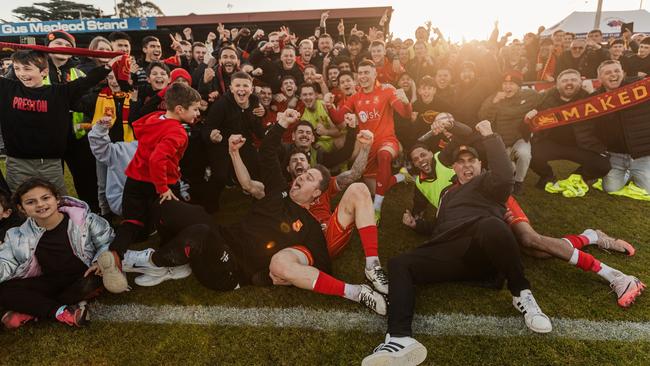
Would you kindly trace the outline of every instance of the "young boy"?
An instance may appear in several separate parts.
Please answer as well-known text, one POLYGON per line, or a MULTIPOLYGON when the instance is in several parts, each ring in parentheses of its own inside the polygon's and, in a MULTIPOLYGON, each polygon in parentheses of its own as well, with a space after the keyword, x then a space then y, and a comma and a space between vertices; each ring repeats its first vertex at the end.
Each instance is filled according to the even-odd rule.
POLYGON ((179 170, 179 163, 188 144, 188 137, 182 123, 192 124, 199 115, 200 96, 198 92, 183 83, 175 83, 169 87, 165 95, 167 111, 153 113, 133 123, 134 132, 138 139, 138 146, 134 157, 126 169, 127 179, 124 188, 122 206, 123 221, 117 229, 116 236, 108 251, 98 258, 98 264, 103 274, 103 283, 107 290, 114 293, 120 293, 128 290, 127 280, 121 270, 121 260, 129 246, 145 233, 146 223, 151 222, 152 207, 166 200, 178 200, 177 195, 173 193, 171 187, 175 189, 180 177, 179 170))
POLYGON ((0 124, 7 151, 7 182, 12 192, 23 182, 31 177, 40 176, 54 183, 60 192, 66 192, 61 161, 64 155, 70 128, 70 112, 72 103, 79 99, 88 89, 103 80, 111 70, 111 66, 122 56, 112 59, 107 65, 98 67, 90 71, 87 77, 77 79, 66 84, 44 85, 44 79, 48 74, 48 63, 46 54, 34 51, 18 51, 11 55, 17 80, 0 78, 0 124))

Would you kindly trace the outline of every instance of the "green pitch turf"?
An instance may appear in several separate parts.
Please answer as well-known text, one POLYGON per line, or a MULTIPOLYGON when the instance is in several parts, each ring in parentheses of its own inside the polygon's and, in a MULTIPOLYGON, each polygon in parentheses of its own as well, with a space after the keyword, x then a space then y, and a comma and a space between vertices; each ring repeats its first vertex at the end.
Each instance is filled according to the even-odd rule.
MULTIPOLYGON (((305 329, 206 326, 177 324, 167 325, 95 322, 85 329, 76 330, 57 324, 41 322, 12 332, 0 331, 0 364, 25 365, 29 364, 94 365, 114 364, 139 365, 169 364, 230 365, 357 365, 384 337, 379 333, 320 331, 305 329)), ((519 201, 538 232, 551 236, 580 233, 586 228, 599 228, 613 236, 626 239, 638 248, 636 256, 630 258, 621 254, 604 252, 592 246, 587 250, 605 263, 650 283, 648 244, 650 236, 650 203, 610 196, 592 189, 585 198, 569 199, 539 191, 532 186, 538 177, 531 172, 526 182, 526 191, 519 201)), ((451 365, 650 365, 650 342, 584 341, 537 336, 503 338, 452 336, 416 336, 430 351, 426 364, 451 365)), ((523 259, 536 298, 545 313, 553 318, 646 322, 650 321, 649 295, 645 294, 628 310, 619 309, 606 282, 592 273, 586 273, 558 260, 523 259)), ((167 282, 152 288, 138 288, 129 277, 134 291, 120 295, 104 295, 99 300, 102 304, 189 305, 224 305, 234 307, 288 307, 301 306, 317 309, 339 309, 352 312, 360 309, 359 305, 345 300, 315 294, 293 288, 245 288, 231 293, 216 293, 202 288, 194 278, 167 282)), ((457 313, 506 317, 518 315, 506 290, 498 291, 456 284, 420 287, 416 308, 417 314, 457 313)), ((424 239, 401 224, 401 213, 411 205, 412 186, 399 185, 391 191, 385 201, 380 229, 380 257, 384 263, 392 256, 420 244, 424 239)), ((334 274, 347 282, 363 282, 363 253, 356 235, 342 256, 335 261, 334 274)), ((233 222, 247 210, 249 199, 234 189, 223 195, 221 212, 216 217, 219 223, 233 222)), ((564 163, 557 165, 560 176, 567 176, 574 166, 564 163)), ((154 239, 138 246, 157 246, 154 239)))

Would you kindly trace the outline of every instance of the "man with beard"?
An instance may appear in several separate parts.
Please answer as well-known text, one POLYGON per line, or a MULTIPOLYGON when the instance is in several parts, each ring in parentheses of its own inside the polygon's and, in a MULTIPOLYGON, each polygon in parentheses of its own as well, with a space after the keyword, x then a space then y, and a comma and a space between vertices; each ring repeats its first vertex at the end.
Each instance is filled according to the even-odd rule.
POLYGON ((300 120, 310 122, 318 137, 316 141, 317 146, 327 152, 342 148, 345 137, 345 133, 338 128, 332 121, 322 100, 317 97, 314 84, 304 84, 300 86, 298 90, 301 101, 305 107, 300 120))
POLYGON ((202 42, 193 42, 191 48, 191 58, 188 73, 193 74, 195 70, 200 66, 198 65, 204 64, 206 53, 207 55, 207 49, 206 45, 202 42))
POLYGON ((500 91, 488 97, 483 103, 479 111, 479 118, 491 121, 495 130, 502 138, 508 153, 515 162, 515 180, 513 193, 517 195, 523 193, 523 184, 531 159, 530 133, 527 126, 524 122, 524 117, 539 101, 539 93, 529 89, 521 89, 522 77, 520 73, 510 72, 505 75, 500 91))
POLYGON ((570 49, 566 51, 559 57, 555 70, 555 79, 563 71, 567 69, 574 69, 579 71, 584 76, 591 79, 596 77, 596 70, 599 64, 608 57, 607 51, 602 49, 587 49, 587 44, 585 39, 576 39, 571 42, 570 49))
POLYGON ((225 47, 220 49, 218 56, 218 64, 212 67, 204 63, 199 65, 192 76, 196 86, 203 99, 213 102, 221 95, 224 95, 229 89, 231 81, 231 77, 235 72, 239 71, 240 61, 238 52, 233 47, 225 47))
MULTIPOLYGON (((307 248, 295 247, 282 250, 274 255, 270 264, 270 277, 275 285, 292 285, 324 294, 343 297, 364 304, 381 315, 385 315, 386 305, 384 298, 379 293, 388 294, 388 285, 385 274, 378 257, 378 243, 377 228, 374 221, 371 195, 366 186, 361 183, 353 183, 361 177, 365 168, 373 136, 371 132, 362 129, 356 137, 361 147, 359 153, 350 169, 330 179, 327 189, 306 207, 312 215, 320 224, 325 237, 330 258, 334 259, 346 248, 351 236, 353 225, 357 227, 365 255, 365 275, 377 292, 364 285, 353 285, 345 283, 312 267, 312 255, 307 248), (339 192, 343 194, 336 208, 332 211, 332 200, 339 192)), ((240 136, 232 135, 230 142, 230 152, 237 175, 242 187, 249 187, 252 195, 258 199, 265 199, 265 188, 262 182, 251 180, 245 165, 238 155, 238 149, 245 140, 240 136)), ((287 168, 291 176, 292 186, 311 169, 304 153, 298 151, 291 154, 287 168)))
POLYGON ((411 115, 412 107, 403 90, 396 90, 392 87, 380 85, 377 81, 377 72, 373 61, 365 60, 360 63, 358 69, 358 80, 361 90, 346 100, 345 104, 340 109, 328 109, 334 123, 341 123, 346 116, 358 118, 360 122, 360 128, 370 130, 375 135, 375 141, 371 150, 368 166, 365 175, 366 183, 375 194, 374 205, 376 218, 379 220, 383 200, 385 195, 391 187, 391 165, 399 150, 399 143, 395 135, 393 114, 396 112, 406 119, 411 115))
MULTIPOLYGON (((551 182, 557 180, 548 162, 556 160, 567 160, 575 162, 581 166, 577 172, 588 183, 607 174, 610 169, 609 159, 605 154, 605 146, 597 137, 593 121, 586 121, 575 124, 558 127, 534 133, 532 140, 532 158, 530 167, 540 177, 537 184, 537 188, 544 189, 547 182, 551 182)), ((555 87, 546 91, 542 94, 541 99, 534 109, 527 113, 526 119, 529 120, 535 117, 539 111, 556 107, 582 99, 587 98, 589 94, 581 88, 581 74, 576 69, 566 69, 558 75, 555 87)))
POLYGON ((279 92, 282 79, 287 76, 292 76, 298 85, 303 82, 303 73, 296 63, 296 51, 294 47, 290 45, 286 45, 280 52, 280 60, 273 63, 270 59, 263 56, 264 50, 256 49, 251 55, 250 62, 263 70, 263 72, 260 79, 271 86, 275 93, 279 92))
POLYGON ((214 184, 216 198, 213 207, 208 207, 209 211, 216 211, 218 207, 218 200, 224 187, 232 181, 233 173, 232 163, 228 154, 227 139, 233 134, 240 134, 246 138, 247 142, 241 149, 242 157, 251 171, 253 177, 257 178, 259 174, 259 167, 257 150, 253 144, 254 138, 263 139, 264 133, 260 118, 265 109, 259 105, 258 98, 252 94, 253 89, 251 76, 243 72, 237 72, 232 75, 230 89, 223 97, 218 99, 210 108, 202 132, 203 139, 205 143, 211 170, 210 181, 214 184))
POLYGON ((453 168, 459 182, 449 188, 440 201, 433 237, 423 245, 389 260, 389 279, 390 287, 389 298, 388 329, 385 342, 381 344, 361 362, 363 366, 384 365, 389 363, 415 365, 424 361, 427 353, 425 347, 412 337, 412 326, 415 304, 415 285, 446 282, 494 279, 499 272, 506 278, 514 307, 523 314, 526 326, 536 333, 547 333, 553 330, 550 319, 542 312, 530 290, 530 285, 525 276, 516 239, 503 218, 506 212, 505 204, 512 190, 513 180, 512 165, 499 136, 493 132, 489 121, 482 121, 476 125, 489 159, 491 170, 481 173, 482 166, 475 149, 462 145, 453 150, 453 168))
MULTIPOLYGON (((596 120, 596 129, 599 137, 605 144, 610 157, 611 170, 603 179, 603 189, 607 192, 613 192, 622 189, 629 179, 650 194, 650 121, 647 117, 650 113, 650 102, 645 102, 632 107, 600 117, 596 120)), ((625 74, 619 62, 614 60, 606 60, 598 67, 598 77, 602 84, 601 88, 594 93, 600 93, 606 91, 611 91, 639 79, 624 80, 625 74)))
POLYGON ((356 35, 351 35, 348 40, 346 49, 352 62, 351 64, 352 68, 352 71, 356 71, 358 66, 361 61, 367 58, 370 58, 370 55, 368 51, 364 49, 362 41, 360 37, 356 35))
POLYGON ((478 76, 476 65, 470 61, 464 61, 461 66, 459 75, 460 81, 457 85, 455 95, 455 100, 452 106, 454 115, 459 120, 473 128, 479 121, 478 113, 483 102, 496 88, 496 84, 494 79, 487 75, 478 76))

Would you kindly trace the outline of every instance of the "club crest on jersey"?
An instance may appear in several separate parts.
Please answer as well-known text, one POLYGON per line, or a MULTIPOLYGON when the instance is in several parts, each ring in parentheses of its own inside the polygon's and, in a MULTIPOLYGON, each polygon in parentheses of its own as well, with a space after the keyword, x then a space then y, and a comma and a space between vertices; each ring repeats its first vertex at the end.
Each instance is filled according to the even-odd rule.
POLYGON ((303 223, 298 219, 292 223, 292 227, 295 232, 299 232, 303 226, 303 223))

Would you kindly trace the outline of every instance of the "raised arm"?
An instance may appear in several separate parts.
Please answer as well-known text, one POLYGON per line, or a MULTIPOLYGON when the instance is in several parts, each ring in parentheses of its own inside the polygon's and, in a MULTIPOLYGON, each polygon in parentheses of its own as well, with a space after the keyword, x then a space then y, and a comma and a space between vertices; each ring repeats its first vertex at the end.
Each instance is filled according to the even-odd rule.
POLYGON ((240 155, 239 150, 246 142, 246 138, 242 137, 243 136, 238 134, 236 135, 231 135, 229 139, 229 152, 237 179, 243 189, 257 199, 261 199, 265 197, 264 184, 258 181, 252 180, 248 171, 240 155))
POLYGON ((514 177, 512 163, 506 152, 504 144, 499 135, 493 133, 490 122, 486 120, 480 122, 476 125, 476 129, 482 137, 488 160, 490 164, 490 168, 485 177, 481 183, 481 189, 485 195, 494 200, 504 204, 511 193, 514 182, 514 177))
POLYGON ((283 112, 278 113, 278 122, 268 129, 267 134, 263 140, 259 150, 262 181, 265 187, 266 195, 283 191, 287 188, 287 183, 284 177, 282 167, 279 159, 280 151, 282 147, 281 143, 281 139, 284 132, 288 127, 299 120, 300 114, 296 111, 292 109, 288 109, 283 112))

